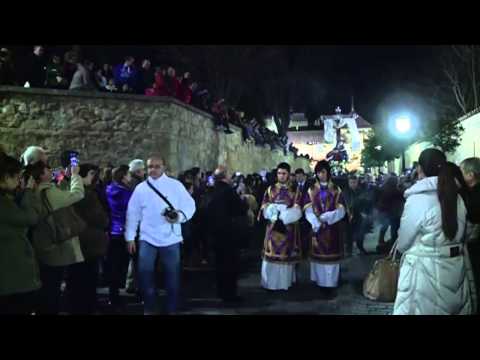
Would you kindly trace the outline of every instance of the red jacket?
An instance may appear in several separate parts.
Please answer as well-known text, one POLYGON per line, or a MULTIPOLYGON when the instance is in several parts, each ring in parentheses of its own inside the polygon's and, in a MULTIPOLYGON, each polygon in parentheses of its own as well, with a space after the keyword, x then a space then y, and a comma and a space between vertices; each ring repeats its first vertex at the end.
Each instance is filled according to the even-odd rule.
POLYGON ((188 85, 188 81, 182 81, 179 86, 177 92, 177 99, 178 99, 183 102, 189 104, 191 104, 192 98, 192 91, 190 87, 188 85))
POLYGON ((163 75, 160 73, 156 73, 155 76, 155 91, 157 96, 168 96, 168 93, 167 89, 165 85, 165 81, 163 75))
POLYGON ((182 101, 183 101, 188 104, 191 104, 192 100, 192 95, 193 93, 190 87, 186 87, 185 91, 184 92, 184 96, 182 101))
POLYGON ((160 75, 158 80, 160 81, 159 85, 160 85, 158 88, 160 96, 164 96, 177 97, 178 90, 180 87, 180 83, 176 77, 170 78, 171 83, 172 81, 172 86, 170 89, 167 85, 167 79, 160 75))

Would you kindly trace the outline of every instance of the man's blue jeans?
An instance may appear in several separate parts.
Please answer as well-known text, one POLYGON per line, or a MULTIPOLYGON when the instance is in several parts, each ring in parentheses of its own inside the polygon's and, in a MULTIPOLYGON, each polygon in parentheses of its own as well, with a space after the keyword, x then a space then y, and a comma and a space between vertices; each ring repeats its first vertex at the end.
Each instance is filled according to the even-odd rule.
POLYGON ((168 315, 176 312, 178 302, 180 283, 180 243, 165 247, 157 247, 152 245, 145 241, 139 241, 139 248, 138 269, 139 283, 144 301, 144 314, 152 314, 156 313, 157 295, 155 280, 156 271, 155 266, 155 262, 158 255, 164 267, 165 273, 165 282, 167 294, 167 298, 166 311, 168 315))

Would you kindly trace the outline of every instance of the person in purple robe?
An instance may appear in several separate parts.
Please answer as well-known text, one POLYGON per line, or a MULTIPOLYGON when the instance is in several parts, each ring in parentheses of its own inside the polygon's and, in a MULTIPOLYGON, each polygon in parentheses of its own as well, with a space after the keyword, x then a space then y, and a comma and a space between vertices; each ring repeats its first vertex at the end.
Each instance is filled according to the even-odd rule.
POLYGON ((289 179, 291 170, 289 164, 282 163, 277 166, 277 183, 269 187, 265 192, 261 208, 261 212, 268 222, 264 243, 263 252, 263 257, 261 273, 261 286, 269 290, 287 290, 296 281, 295 264, 301 260, 301 254, 300 231, 298 223, 302 215, 301 207, 299 202, 300 198, 299 193, 293 183, 289 179))
POLYGON ((323 160, 318 162, 315 168, 316 180, 312 185, 308 191, 308 198, 303 201, 304 205, 305 217, 312 227, 312 233, 310 251, 310 278, 319 286, 325 289, 327 293, 334 293, 333 289, 338 287, 340 272, 340 261, 343 256, 343 235, 342 222, 346 213, 346 208, 342 193, 339 187, 334 184, 331 179, 331 168, 327 161, 323 160))

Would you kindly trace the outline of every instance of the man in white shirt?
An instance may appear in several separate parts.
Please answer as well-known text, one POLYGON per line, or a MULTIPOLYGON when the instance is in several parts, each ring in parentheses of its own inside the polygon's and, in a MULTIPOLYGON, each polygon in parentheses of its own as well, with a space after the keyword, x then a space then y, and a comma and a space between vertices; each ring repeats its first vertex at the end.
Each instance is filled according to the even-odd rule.
POLYGON ((155 313, 157 300, 155 281, 155 261, 158 255, 165 268, 165 280, 167 295, 166 311, 168 315, 176 312, 178 301, 180 282, 180 244, 183 240, 181 230, 181 224, 191 219, 196 210, 194 200, 179 181, 168 177, 165 173, 165 163, 160 155, 151 155, 147 162, 149 178, 137 186, 129 202, 127 216, 125 236, 128 250, 132 256, 137 250, 134 241, 138 225, 140 225, 140 237, 138 253, 138 269, 139 283, 144 301, 144 311, 146 315, 155 313), (173 208, 169 215, 167 200, 173 208), (155 190, 161 193, 167 201, 162 199, 155 190), (172 212, 177 214, 172 216, 172 212))

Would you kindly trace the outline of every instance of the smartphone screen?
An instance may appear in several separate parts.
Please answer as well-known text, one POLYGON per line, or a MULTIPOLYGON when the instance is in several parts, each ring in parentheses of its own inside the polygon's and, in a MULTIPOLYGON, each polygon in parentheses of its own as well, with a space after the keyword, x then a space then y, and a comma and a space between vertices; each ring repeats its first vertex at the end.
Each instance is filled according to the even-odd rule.
POLYGON ((70 158, 70 162, 71 166, 77 167, 79 163, 79 162, 78 158, 74 155, 73 154, 70 158))
POLYGON ((209 176, 207 182, 208 180, 208 185, 213 186, 214 186, 215 180, 214 182, 214 178, 213 176, 209 176))

